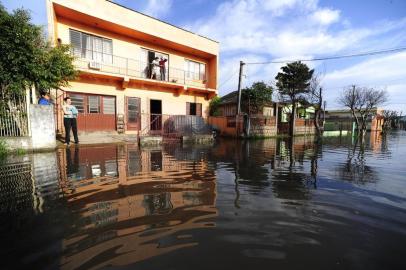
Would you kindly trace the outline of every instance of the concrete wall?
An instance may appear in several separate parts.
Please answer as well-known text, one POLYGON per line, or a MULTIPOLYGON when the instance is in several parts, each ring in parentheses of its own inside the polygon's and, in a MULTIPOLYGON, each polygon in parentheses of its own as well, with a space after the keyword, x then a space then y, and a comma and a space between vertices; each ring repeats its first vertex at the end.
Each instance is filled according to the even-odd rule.
POLYGON ((52 105, 51 106, 37 105, 31 104, 29 110, 29 126, 31 130, 31 147, 35 149, 56 148, 55 120, 54 113, 54 109, 52 105))
POLYGON ((32 142, 31 137, 27 137, 1 137, 1 140, 5 142, 7 146, 8 149, 13 151, 16 150, 23 149, 27 150, 32 148, 32 142))
POLYGON ((30 131, 30 136, 22 137, 2 137, 1 139, 5 141, 7 145, 9 150, 16 150, 21 149, 28 150, 51 149, 56 147, 55 120, 53 106, 46 106, 40 105, 30 104, 29 111, 28 124, 30 131))
POLYGON ((48 196, 59 196, 59 168, 57 160, 57 155, 55 151, 51 152, 43 153, 34 153, 32 156, 32 170, 35 186, 36 195, 40 198, 40 203, 38 208, 42 211, 42 200, 48 196))

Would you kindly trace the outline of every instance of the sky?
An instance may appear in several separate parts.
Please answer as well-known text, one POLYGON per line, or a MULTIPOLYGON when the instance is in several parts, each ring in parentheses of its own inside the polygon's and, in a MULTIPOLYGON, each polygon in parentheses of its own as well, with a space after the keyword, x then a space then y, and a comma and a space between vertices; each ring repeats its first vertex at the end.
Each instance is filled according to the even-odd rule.
MULTIPOLYGON (((310 59, 328 56, 342 55, 395 48, 406 47, 406 0, 192 0, 115 0, 115 2, 220 42, 220 58, 219 95, 222 96, 237 89, 239 61, 249 62, 284 61, 303 59, 310 59)), ((387 89, 390 99, 384 108, 406 111, 406 50, 395 53, 328 61, 305 62, 321 76, 328 109, 340 108, 337 99, 344 88, 354 84, 363 87, 370 87, 387 89)), ((274 85, 276 74, 284 64, 268 64, 266 65, 244 65, 243 87, 249 86, 256 81, 262 81, 274 85)), ((0 0, 7 9, 12 10, 16 8, 23 7, 31 11, 34 23, 46 26, 45 0, 0 0)))

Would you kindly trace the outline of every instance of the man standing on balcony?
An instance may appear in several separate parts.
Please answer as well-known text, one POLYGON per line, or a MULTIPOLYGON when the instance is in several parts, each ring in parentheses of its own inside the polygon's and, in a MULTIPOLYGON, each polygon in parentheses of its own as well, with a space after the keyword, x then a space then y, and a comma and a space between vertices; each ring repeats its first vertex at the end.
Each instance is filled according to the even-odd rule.
POLYGON ((159 71, 160 73, 159 64, 159 57, 155 57, 151 64, 151 68, 152 70, 151 75, 151 79, 153 79, 155 75, 155 80, 156 79, 160 78, 159 77, 159 71))
POLYGON ((162 57, 164 56, 161 56, 160 59, 159 64, 160 68, 160 72, 161 80, 164 81, 166 80, 166 69, 165 64, 167 61, 168 60, 162 57))

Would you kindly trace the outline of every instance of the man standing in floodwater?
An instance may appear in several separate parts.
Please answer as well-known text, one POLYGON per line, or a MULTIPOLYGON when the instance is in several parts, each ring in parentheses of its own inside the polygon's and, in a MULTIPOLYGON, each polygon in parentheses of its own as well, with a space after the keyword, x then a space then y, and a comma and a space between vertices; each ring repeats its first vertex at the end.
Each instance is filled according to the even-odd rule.
POLYGON ((65 144, 69 146, 70 142, 70 130, 72 129, 73 134, 74 138, 75 144, 78 144, 79 142, 77 131, 77 119, 78 111, 75 106, 74 107, 71 103, 71 99, 70 97, 66 97, 65 99, 64 97, 64 103, 65 102, 62 108, 64 115, 65 138, 65 144))

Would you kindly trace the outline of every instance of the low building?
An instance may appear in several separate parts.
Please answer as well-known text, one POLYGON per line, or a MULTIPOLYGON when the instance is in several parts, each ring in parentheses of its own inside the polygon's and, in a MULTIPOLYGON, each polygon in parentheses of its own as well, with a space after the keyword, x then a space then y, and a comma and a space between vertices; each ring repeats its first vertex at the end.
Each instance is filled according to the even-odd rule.
MULTIPOLYGON (((336 131, 343 130, 352 132, 356 127, 351 111, 348 109, 339 109, 337 110, 326 110, 325 123, 325 130, 330 131, 336 131)), ((383 118, 381 114, 382 109, 376 107, 372 112, 372 116, 369 116, 367 120, 367 131, 382 131, 383 122, 383 118)))
MULTIPOLYGON (((282 134, 288 134, 289 130, 289 120, 291 113, 291 104, 280 102, 268 102, 257 111, 253 110, 254 105, 250 107, 249 102, 242 102, 241 115, 237 117, 238 91, 234 91, 222 97, 218 110, 218 116, 213 116, 209 118, 209 123, 215 126, 221 135, 237 137, 244 136, 251 136, 270 137, 282 134), (250 111, 249 116, 245 111, 250 111)), ((314 134, 315 130, 313 122, 314 112, 314 107, 305 107, 299 104, 297 110, 295 133, 296 135, 314 134)))

